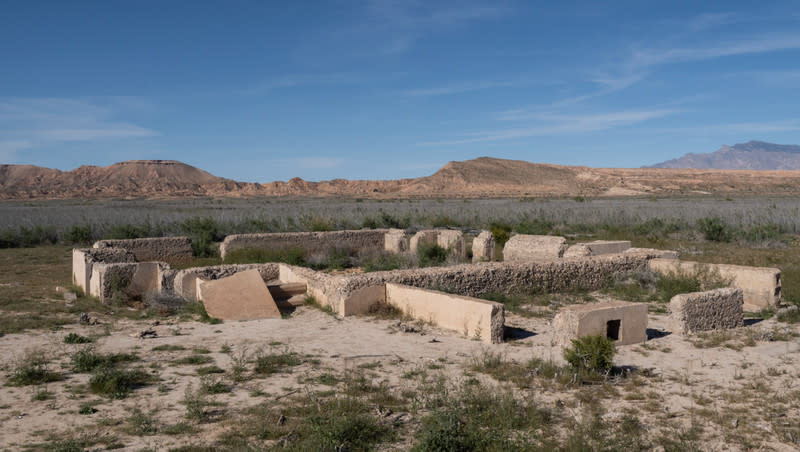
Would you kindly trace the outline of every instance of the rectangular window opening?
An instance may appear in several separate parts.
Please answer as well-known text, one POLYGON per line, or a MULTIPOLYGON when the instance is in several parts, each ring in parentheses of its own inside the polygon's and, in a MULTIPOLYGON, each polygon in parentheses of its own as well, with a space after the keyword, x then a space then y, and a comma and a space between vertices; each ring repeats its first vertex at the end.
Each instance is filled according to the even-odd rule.
POLYGON ((606 332, 607 338, 614 340, 619 340, 619 333, 621 322, 620 318, 615 320, 611 320, 607 321, 607 330, 606 332))

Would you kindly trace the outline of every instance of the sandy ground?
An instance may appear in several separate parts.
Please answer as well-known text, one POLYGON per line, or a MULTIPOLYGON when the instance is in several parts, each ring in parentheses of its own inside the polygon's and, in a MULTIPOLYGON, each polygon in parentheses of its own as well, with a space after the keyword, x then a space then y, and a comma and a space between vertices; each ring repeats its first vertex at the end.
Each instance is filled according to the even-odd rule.
MULTIPOLYGON (((33 387, 0 386, 0 446, 12 451, 26 444, 44 441, 47 432, 79 431, 100 426, 97 434, 119 435, 119 422, 135 407, 156 411, 160 421, 168 425, 184 421, 185 408, 181 403, 187 384, 198 385, 199 379, 192 366, 171 364, 176 357, 188 355, 194 347, 208 349, 216 365, 229 370, 233 357, 261 349, 286 349, 320 360, 316 365, 302 364, 289 373, 238 383, 232 393, 214 396, 234 409, 256 404, 264 397, 278 399, 308 388, 299 380, 332 371, 341 372, 367 364, 380 368, 380 374, 393 388, 408 385, 402 374, 437 363, 444 363, 442 371, 455 379, 462 378, 472 359, 488 351, 501 351, 508 359, 524 362, 534 357, 562 362, 561 349, 551 343, 552 330, 548 320, 507 315, 506 326, 514 328, 515 339, 500 345, 489 345, 425 325, 421 332, 403 333, 396 328, 397 321, 358 317, 339 319, 314 308, 301 307, 287 319, 255 320, 212 325, 195 322, 162 321, 157 327, 146 321, 101 320, 102 324, 90 326, 76 324, 59 331, 39 331, 0 337, 0 358, 3 372, 8 376, 18 360, 32 351, 53 356, 51 368, 64 374, 67 379, 44 386, 56 396, 52 400, 32 401, 33 387), (108 400, 89 394, 75 394, 74 387, 88 380, 88 375, 69 372, 69 356, 84 345, 64 345, 63 338, 69 331, 85 335, 103 334, 107 328, 110 334, 99 336, 94 346, 99 352, 136 352, 143 360, 137 364, 158 373, 163 386, 151 385, 138 389, 124 400, 108 400), (97 399, 97 413, 83 416, 77 413, 80 403, 97 399), (165 344, 182 345, 186 351, 158 352, 151 348, 165 344), (150 326, 158 336, 141 340, 136 334, 150 326), (220 351, 225 344, 232 348, 229 354, 220 351)), ((721 346, 700 349, 685 338, 664 332, 668 327, 667 316, 651 315, 649 327, 652 338, 645 344, 618 347, 614 364, 645 369, 648 376, 643 387, 623 388, 618 400, 605 401, 610 418, 655 400, 659 415, 642 408, 643 422, 656 425, 662 417, 690 424, 699 407, 717 411, 736 406, 736 401, 725 400, 725 395, 754 383, 765 384, 764 392, 774 399, 794 397, 784 413, 786 423, 799 423, 798 392, 800 388, 800 340, 760 341, 737 350, 721 346), (627 394, 648 393, 640 399, 627 394)), ((208 426, 188 438, 179 436, 124 436, 125 451, 149 448, 160 450, 188 443, 212 442, 222 427, 208 426)), ((773 432, 780 413, 753 414, 765 407, 745 405, 750 413, 741 414, 742 419, 766 419, 748 423, 747 431, 763 431, 762 440, 754 446, 768 450, 797 450, 792 446, 780 441, 773 432)), ((735 331, 734 337, 744 337, 755 331, 800 332, 800 328, 765 320, 735 331)), ((537 396, 546 404, 569 398, 572 391, 543 390, 537 396)), ((711 432, 706 440, 708 449, 727 450, 724 434, 711 432)))

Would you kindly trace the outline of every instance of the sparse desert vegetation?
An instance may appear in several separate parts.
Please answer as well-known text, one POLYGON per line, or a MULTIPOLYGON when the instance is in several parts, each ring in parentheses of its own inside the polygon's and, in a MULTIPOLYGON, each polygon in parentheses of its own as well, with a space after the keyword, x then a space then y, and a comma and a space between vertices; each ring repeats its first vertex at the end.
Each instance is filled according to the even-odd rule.
MULTIPOLYGON (((54 228, 54 244, 0 249, 0 416, 3 449, 54 450, 112 449, 193 451, 198 450, 710 450, 791 449, 800 447, 800 392, 797 388, 800 326, 797 310, 750 313, 744 328, 699 334, 688 339, 670 333, 666 305, 673 294, 726 285, 717 275, 699 272, 668 277, 642 272, 609 278, 604 290, 576 290, 566 293, 499 293, 486 296, 506 306, 506 343, 490 345, 404 317, 403 313, 379 306, 366 315, 339 319, 307 303, 282 319, 239 322, 213 320, 198 302, 173 311, 118 300, 106 305, 70 286, 71 244, 64 232, 82 224, 56 215, 71 205, 69 201, 29 207, 53 217, 39 224, 7 224, 5 228, 54 228), (560 306, 610 298, 652 303, 647 343, 613 348, 603 337, 573 343, 565 355, 552 341, 551 317, 560 306), (55 290, 58 285, 76 297, 71 302, 55 290)), ((109 207, 88 229, 92 240, 113 224, 150 225, 165 234, 208 231, 210 251, 224 233, 355 227, 407 227, 448 226, 490 228, 500 243, 513 232, 567 234, 570 241, 589 239, 629 239, 636 246, 674 249, 694 261, 780 267, 784 304, 800 304, 800 258, 794 201, 777 198, 775 209, 762 199, 699 202, 676 199, 566 200, 505 201, 345 201, 328 208, 311 199, 294 206, 277 200, 258 212, 251 200, 202 200, 180 212, 171 202, 118 201, 84 205, 109 207), (114 214, 143 206, 154 210, 146 223, 114 214), (262 212, 270 226, 235 229, 262 212), (169 229, 174 225, 196 217, 197 229, 169 229), (317 223, 297 221, 313 210, 317 223)), ((241 255, 240 261, 292 260, 317 268, 403 268, 423 262, 393 261, 391 255, 358 256, 335 252, 309 262, 306 254, 291 251, 277 255, 241 255)), ((447 263, 440 250, 430 247, 415 258, 447 263)), ((18 222, 23 202, 0 205, 18 222)), ((217 258, 195 248, 196 263, 218 262, 217 258)))

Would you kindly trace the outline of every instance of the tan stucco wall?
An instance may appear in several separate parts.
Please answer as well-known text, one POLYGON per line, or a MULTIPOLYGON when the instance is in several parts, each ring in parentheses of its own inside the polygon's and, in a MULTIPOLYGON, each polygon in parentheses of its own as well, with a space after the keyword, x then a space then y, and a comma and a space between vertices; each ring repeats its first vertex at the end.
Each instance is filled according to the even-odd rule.
POLYGON ((456 331, 468 337, 476 337, 487 343, 499 343, 503 342, 504 309, 503 304, 474 298, 455 295, 397 284, 386 283, 386 302, 396 307, 413 318, 432 323, 443 328, 456 331))

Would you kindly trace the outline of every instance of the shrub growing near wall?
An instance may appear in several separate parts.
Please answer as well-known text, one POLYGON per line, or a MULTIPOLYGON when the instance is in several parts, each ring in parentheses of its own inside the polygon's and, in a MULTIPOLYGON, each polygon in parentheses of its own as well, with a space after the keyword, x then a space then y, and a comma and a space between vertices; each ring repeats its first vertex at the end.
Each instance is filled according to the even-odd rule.
POLYGON ((604 374, 610 371, 613 365, 613 357, 615 353, 614 344, 612 340, 602 335, 591 335, 572 340, 572 345, 564 350, 564 357, 572 369, 579 374, 596 373, 604 374))

